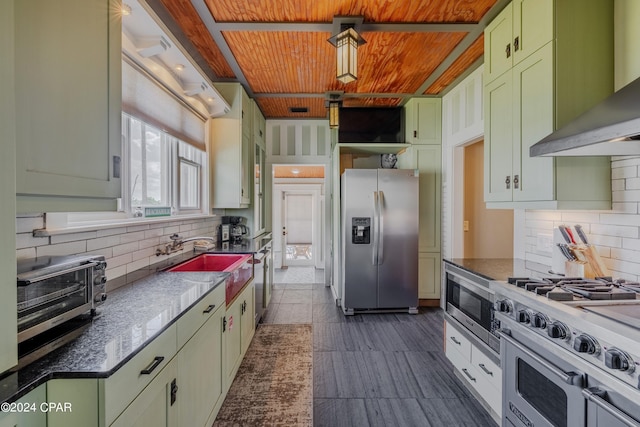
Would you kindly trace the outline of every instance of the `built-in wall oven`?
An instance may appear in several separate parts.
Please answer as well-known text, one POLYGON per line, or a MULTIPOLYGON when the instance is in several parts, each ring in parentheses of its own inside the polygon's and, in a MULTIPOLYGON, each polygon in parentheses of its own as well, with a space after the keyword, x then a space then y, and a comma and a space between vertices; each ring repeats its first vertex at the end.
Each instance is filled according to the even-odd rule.
POLYGON ((445 262, 446 312, 458 322, 491 348, 496 353, 500 353, 500 343, 498 334, 499 324, 494 317, 494 294, 488 287, 489 280, 468 272, 445 262))

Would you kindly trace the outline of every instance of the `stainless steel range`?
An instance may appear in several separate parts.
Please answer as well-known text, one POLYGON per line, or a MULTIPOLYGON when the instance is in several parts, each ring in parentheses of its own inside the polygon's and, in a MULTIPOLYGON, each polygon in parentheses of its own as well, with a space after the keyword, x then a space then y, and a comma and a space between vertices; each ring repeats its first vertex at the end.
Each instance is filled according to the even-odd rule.
POLYGON ((503 373, 503 426, 636 426, 640 426, 640 301, 640 284, 607 280, 565 279, 514 279, 504 282, 490 282, 495 294, 495 315, 501 325, 501 362, 503 373))

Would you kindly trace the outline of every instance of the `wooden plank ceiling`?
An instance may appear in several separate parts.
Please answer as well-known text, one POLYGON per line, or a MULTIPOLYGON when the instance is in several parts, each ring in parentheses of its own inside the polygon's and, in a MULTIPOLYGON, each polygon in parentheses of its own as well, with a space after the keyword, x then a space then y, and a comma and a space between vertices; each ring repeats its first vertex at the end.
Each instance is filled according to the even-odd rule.
POLYGON ((325 100, 329 91, 343 91, 343 107, 370 106, 399 106, 414 96, 440 96, 483 60, 483 28, 510 0, 354 0, 346 2, 342 0, 146 0, 213 81, 239 81, 257 102, 266 118, 327 118, 325 100), (335 79, 335 48, 326 40, 338 31, 340 25, 334 24, 334 17, 360 18, 356 28, 367 42, 358 49, 358 80, 344 84, 335 79), (292 107, 306 107, 308 112, 291 112, 292 107))

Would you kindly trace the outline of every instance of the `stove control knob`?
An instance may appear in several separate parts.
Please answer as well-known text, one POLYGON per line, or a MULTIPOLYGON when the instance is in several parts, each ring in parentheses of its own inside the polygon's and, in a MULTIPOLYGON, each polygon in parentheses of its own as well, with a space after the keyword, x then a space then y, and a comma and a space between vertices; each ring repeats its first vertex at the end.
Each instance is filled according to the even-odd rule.
POLYGON ((554 321, 548 326, 547 331, 549 337, 556 339, 567 339, 570 335, 570 331, 567 325, 559 321, 554 321))
POLYGON ((592 355, 598 355, 600 352, 600 346, 596 339, 586 334, 581 334, 575 338, 573 345, 574 350, 580 353, 586 353, 592 355))
POLYGON ((605 365, 609 368, 622 371, 631 372, 635 369, 635 364, 632 358, 625 352, 615 347, 610 347, 605 353, 605 365))
POLYGON ((513 312, 513 304, 511 300, 505 299, 500 300, 496 301, 494 307, 496 311, 504 313, 509 313, 513 312))
POLYGON ((526 310, 522 310, 518 311, 517 316, 517 321, 521 323, 530 324, 534 316, 533 310, 527 309, 526 310))
POLYGON ((546 329, 548 322, 549 324, 549 320, 548 316, 542 313, 536 313, 533 319, 533 326, 537 328, 544 329, 546 329))

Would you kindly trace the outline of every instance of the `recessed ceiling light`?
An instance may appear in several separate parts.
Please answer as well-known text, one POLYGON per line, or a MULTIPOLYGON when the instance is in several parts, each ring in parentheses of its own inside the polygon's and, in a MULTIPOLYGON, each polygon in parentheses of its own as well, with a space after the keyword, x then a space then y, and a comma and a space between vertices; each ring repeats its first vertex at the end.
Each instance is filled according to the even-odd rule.
POLYGON ((295 175, 299 174, 300 172, 300 170, 296 169, 292 169, 291 172, 295 175))
POLYGON ((183 64, 176 64, 175 66, 175 70, 178 71, 183 71, 185 67, 184 66, 183 64))
POLYGON ((206 99, 208 100, 207 101, 210 103, 211 103, 215 100, 211 97, 210 97, 206 99))
POLYGON ((121 7, 121 12, 123 16, 127 16, 131 14, 132 13, 132 9, 131 8, 128 4, 124 4, 124 2, 121 7))

